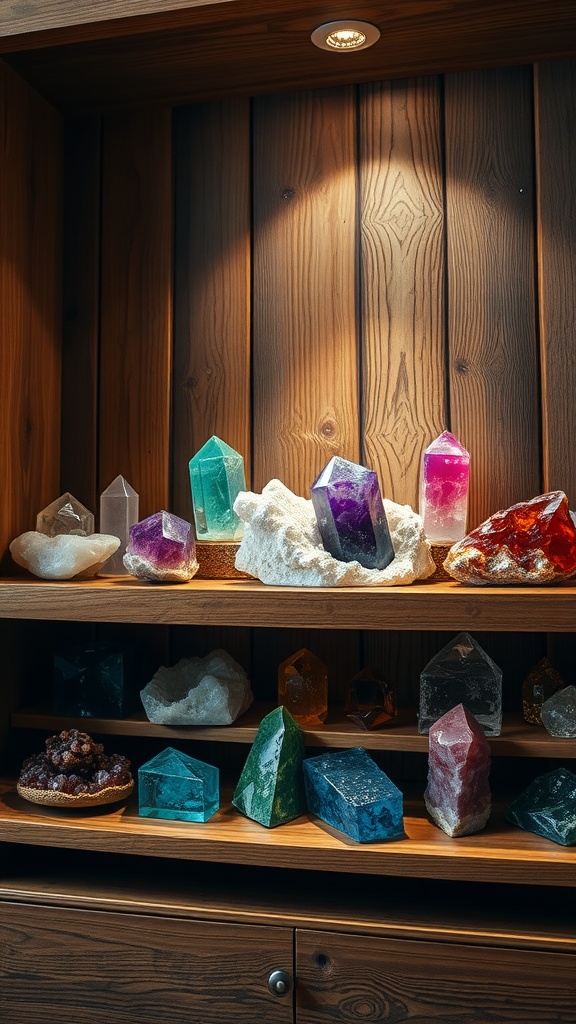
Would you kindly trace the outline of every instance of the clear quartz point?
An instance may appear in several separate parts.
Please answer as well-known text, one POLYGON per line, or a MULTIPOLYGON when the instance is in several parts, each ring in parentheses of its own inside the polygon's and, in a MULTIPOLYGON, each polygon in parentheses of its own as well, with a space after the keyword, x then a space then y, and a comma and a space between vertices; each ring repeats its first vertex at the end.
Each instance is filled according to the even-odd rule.
POLYGON ((138 522, 139 510, 139 496, 122 475, 118 475, 100 495, 100 529, 101 533, 118 537, 121 545, 103 567, 100 574, 107 575, 127 575, 129 570, 124 566, 123 559, 129 539, 130 527, 138 522))
POLYGON ((94 532, 94 515, 73 496, 68 492, 66 492, 37 514, 36 531, 50 537, 62 535, 91 536, 94 532))

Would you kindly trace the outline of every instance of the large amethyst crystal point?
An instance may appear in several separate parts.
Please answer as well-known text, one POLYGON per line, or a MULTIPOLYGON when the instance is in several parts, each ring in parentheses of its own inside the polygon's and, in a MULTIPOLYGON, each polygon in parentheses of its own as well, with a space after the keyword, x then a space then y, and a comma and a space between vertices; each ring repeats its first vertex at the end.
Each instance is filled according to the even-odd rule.
POLYGON ((395 557, 376 472, 335 455, 322 471, 311 488, 311 498, 324 548, 335 558, 344 562, 356 561, 367 569, 385 569, 395 557))
POLYGON ((576 525, 569 510, 567 496, 561 491, 554 491, 512 506, 493 515, 451 548, 443 566, 453 578, 463 583, 482 584, 546 583, 569 578, 576 573, 576 525))
POLYGON ((491 807, 491 797, 489 785, 490 747, 481 726, 462 704, 458 704, 437 721, 430 729, 428 783, 424 796, 427 809, 435 824, 449 835, 455 837, 471 834, 481 830, 487 822, 491 807))
POLYGON ((190 523, 166 511, 163 510, 130 527, 130 536, 124 560, 124 564, 130 574, 147 581, 171 582, 186 582, 194 576, 198 569, 195 551, 195 540, 190 523))

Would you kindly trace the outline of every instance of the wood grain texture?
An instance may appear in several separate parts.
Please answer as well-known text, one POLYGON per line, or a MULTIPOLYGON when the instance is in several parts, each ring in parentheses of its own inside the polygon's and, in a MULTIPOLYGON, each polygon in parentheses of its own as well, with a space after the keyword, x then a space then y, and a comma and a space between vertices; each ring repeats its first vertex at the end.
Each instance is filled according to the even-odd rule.
POLYGON ((18 534, 35 527, 36 514, 59 494, 59 464, 61 341, 60 334, 61 298, 62 133, 61 118, 0 61, 0 375, 4 394, 0 406, 0 475, 3 482, 0 500, 0 558, 13 565, 7 553, 8 543, 18 534))
POLYGON ((530 70, 508 70, 446 77, 446 180, 450 373, 450 428, 471 453, 469 528, 473 528, 494 512, 540 493, 539 449, 538 356, 535 330, 533 196, 532 101, 530 70))
MULTIPOLYGON (((371 731, 362 730, 343 717, 341 708, 331 706, 326 724, 313 728, 302 727, 304 741, 307 747, 344 748, 359 746, 372 750, 428 753, 428 736, 418 734, 416 721, 417 709, 401 710, 397 718, 392 720, 383 728, 371 731)), ((142 710, 122 719, 90 718, 90 731, 104 735, 173 738, 195 742, 252 744, 262 718, 277 706, 273 701, 256 701, 246 713, 229 726, 166 726, 150 722, 142 710)), ((493 756, 562 759, 576 756, 576 740, 550 736, 545 729, 536 729, 517 714, 504 715, 501 735, 488 738, 493 756)), ((78 718, 72 716, 54 715, 46 703, 12 712, 10 719, 12 728, 48 730, 52 733, 77 727, 78 718)))
POLYGON ((355 123, 352 91, 336 90, 257 100, 254 105, 253 393, 254 460, 253 483, 256 491, 275 476, 297 493, 306 496, 316 476, 334 453, 358 461, 359 445, 355 291, 355 123))
POLYGON ((361 940, 357 937, 298 929, 296 947, 298 974, 297 1011, 299 1024, 317 1024, 337 1020, 351 1022, 380 1021, 442 1023, 451 1020, 458 1024, 471 1024, 482 1019, 501 1024, 528 1020, 543 1024, 555 1024, 558 1020, 575 1023, 573 959, 570 955, 510 949, 488 950, 465 944, 449 945, 410 941, 399 943, 392 940, 373 938, 361 940))
POLYGON ((557 64, 541 64, 535 70, 538 247, 538 271, 542 384, 543 484, 545 490, 562 489, 567 493, 571 509, 576 501, 576 469, 568 454, 571 450, 576 424, 572 395, 576 386, 576 363, 574 355, 574 337, 576 333, 576 197, 573 189, 576 172, 576 61, 557 64))
MULTIPOLYGON (((576 13, 572 0, 527 0, 519 7, 517 0, 483 0, 482 5, 463 0, 432 4, 411 0, 385 8, 371 0, 349 0, 342 14, 378 24, 382 34, 376 46, 345 56, 317 50, 310 42, 310 31, 339 13, 320 0, 236 0, 132 17, 98 20, 100 4, 94 4, 94 22, 49 30, 46 15, 41 23, 46 30, 3 36, 0 49, 45 97, 64 108, 85 112, 155 102, 196 102, 240 93, 246 95, 290 89, 297 90, 438 73, 575 56, 576 13)), ((40 0, 19 9, 23 29, 27 15, 38 22, 40 0)), ((127 0, 115 13, 134 15, 135 0, 127 0)))
POLYGON ((292 998, 277 998, 267 990, 267 977, 277 967, 292 973, 292 934, 289 929, 155 918, 139 915, 111 914, 0 903, 0 1008, 4 1020, 14 1024, 46 1021, 47 1017, 65 1018, 80 1011, 85 1024, 100 1024, 104 1019, 119 1024, 131 1024, 136 1020, 159 1024, 186 1024, 193 1019, 208 1024, 234 1019, 239 1024, 252 1024, 256 1019, 266 1024, 288 1024, 292 1019, 292 998))
POLYGON ((98 436, 98 390, 100 302, 101 152, 101 118, 75 118, 66 124, 64 160, 64 275, 62 343, 61 480, 61 492, 69 491, 89 509, 98 515, 97 462, 98 436))
POLYGON ((248 102, 241 100, 184 109, 175 113, 176 192, 175 197, 175 307, 173 385, 173 511, 187 519, 192 516, 188 462, 214 433, 244 456, 248 485, 250 480, 250 134, 248 102))
POLYGON ((139 817, 136 803, 105 808, 105 813, 67 815, 28 804, 18 796, 12 785, 0 786, 0 824, 4 842, 201 861, 309 870, 474 881, 504 881, 524 884, 573 887, 576 883, 573 849, 555 844, 506 823, 502 807, 494 807, 489 826, 476 835, 451 839, 428 820, 422 801, 404 802, 404 839, 361 845, 307 814, 279 828, 269 830, 239 814, 221 793, 221 808, 207 823, 197 824, 139 817))
POLYGON ((74 5, 70 5, 69 0, 41 0, 23 5, 15 0, 3 0, 2 9, 0 13, 0 35, 18 34, 32 32, 41 32, 66 26, 74 26, 142 16, 152 14, 180 11, 206 6, 214 8, 219 4, 233 2, 233 0, 155 0, 105 0, 75 0, 74 5))
POLYGON ((100 361, 100 422, 98 487, 101 492, 119 474, 123 475, 140 495, 140 519, 167 507, 169 499, 169 456, 172 287, 172 202, 171 111, 157 108, 134 115, 119 115, 105 120, 103 131, 102 308, 100 361))
POLYGON ((103 622, 148 623, 207 626, 264 626, 271 628, 318 630, 357 629, 360 623, 365 630, 444 630, 452 635, 460 630, 573 632, 576 609, 576 586, 569 584, 547 587, 472 588, 454 583, 416 584, 407 587, 342 589, 273 587, 250 581, 192 581, 188 584, 163 584, 161 589, 125 576, 79 582, 67 581, 46 582, 27 578, 0 581, 0 615, 5 618, 21 618, 103 622))
POLYGON ((158 859, 126 857, 68 850, 47 851, 40 861, 34 847, 16 847, 5 844, 0 900, 56 907, 86 909, 234 923, 320 929, 327 931, 439 942, 575 953, 574 918, 576 891, 541 886, 531 892, 531 900, 519 902, 515 891, 487 885, 436 881, 433 888, 427 879, 395 879, 394 886, 375 885, 371 876, 355 876, 353 887, 347 876, 336 873, 325 874, 319 887, 316 873, 307 875, 299 871, 267 872, 256 866, 196 863, 192 873, 187 862, 172 861, 168 874, 158 859))
POLYGON ((423 448, 444 429, 446 421, 445 401, 443 204, 441 166, 439 82, 433 79, 379 84, 360 90, 360 189, 362 252, 361 257, 363 461, 377 472, 384 495, 397 502, 418 508, 420 462, 423 448))

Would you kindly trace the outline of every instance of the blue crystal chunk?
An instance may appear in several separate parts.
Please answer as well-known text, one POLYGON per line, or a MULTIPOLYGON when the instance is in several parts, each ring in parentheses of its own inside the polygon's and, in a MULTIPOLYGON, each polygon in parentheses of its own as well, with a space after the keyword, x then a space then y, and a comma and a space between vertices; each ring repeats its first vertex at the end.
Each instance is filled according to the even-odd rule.
POLYGON ((474 639, 466 632, 461 632, 435 655, 421 672, 418 721, 418 732, 427 735, 432 724, 461 702, 469 713, 475 716, 487 736, 500 735, 502 719, 502 671, 474 639))
POLYGON ((240 491, 246 490, 243 457, 217 436, 212 436, 189 462, 189 473, 197 541, 229 541, 240 539, 243 533, 243 524, 233 509, 234 502, 240 491))
POLYGON ((303 763, 306 793, 309 810, 327 823, 358 842, 368 842, 403 837, 403 794, 362 748, 352 748, 344 751, 336 751, 305 759, 303 763))
POLYGON ((376 472, 335 455, 322 471, 311 488, 311 498, 324 548, 335 558, 343 562, 357 561, 366 568, 383 569, 394 559, 394 552, 376 472))
POLYGON ((536 777, 510 806, 506 815, 507 820, 525 830, 564 846, 576 845, 576 775, 565 768, 561 767, 546 774, 536 777))
POLYGON ((191 757, 169 746, 141 767, 138 772, 139 796, 139 815, 149 817, 196 822, 206 822, 219 808, 219 769, 191 757))
POLYGON ((55 654, 53 661, 53 712, 58 715, 109 718, 124 718, 140 706, 139 693, 142 672, 140 655, 136 648, 127 644, 118 644, 106 641, 99 641, 90 645, 74 647, 55 654))

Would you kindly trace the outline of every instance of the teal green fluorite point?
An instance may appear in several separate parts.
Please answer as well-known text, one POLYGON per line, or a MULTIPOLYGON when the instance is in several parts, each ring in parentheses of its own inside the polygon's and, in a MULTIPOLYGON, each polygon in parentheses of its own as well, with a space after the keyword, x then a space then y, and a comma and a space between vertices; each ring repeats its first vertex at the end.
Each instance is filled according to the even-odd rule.
POLYGON ((262 720, 243 769, 232 800, 233 805, 248 817, 267 827, 274 827, 292 820, 305 812, 306 808, 302 763, 305 751, 302 732, 296 721, 284 707, 278 707, 262 720))
POLYGON ((241 455, 216 436, 212 436, 189 462, 190 483, 197 539, 201 541, 227 541, 239 539, 242 535, 243 525, 233 508, 234 502, 240 492, 246 489, 244 469, 244 461, 241 455))
POLYGON ((141 816, 196 822, 206 822, 219 808, 219 772, 217 768, 168 746, 138 770, 139 798, 139 812, 141 816))

